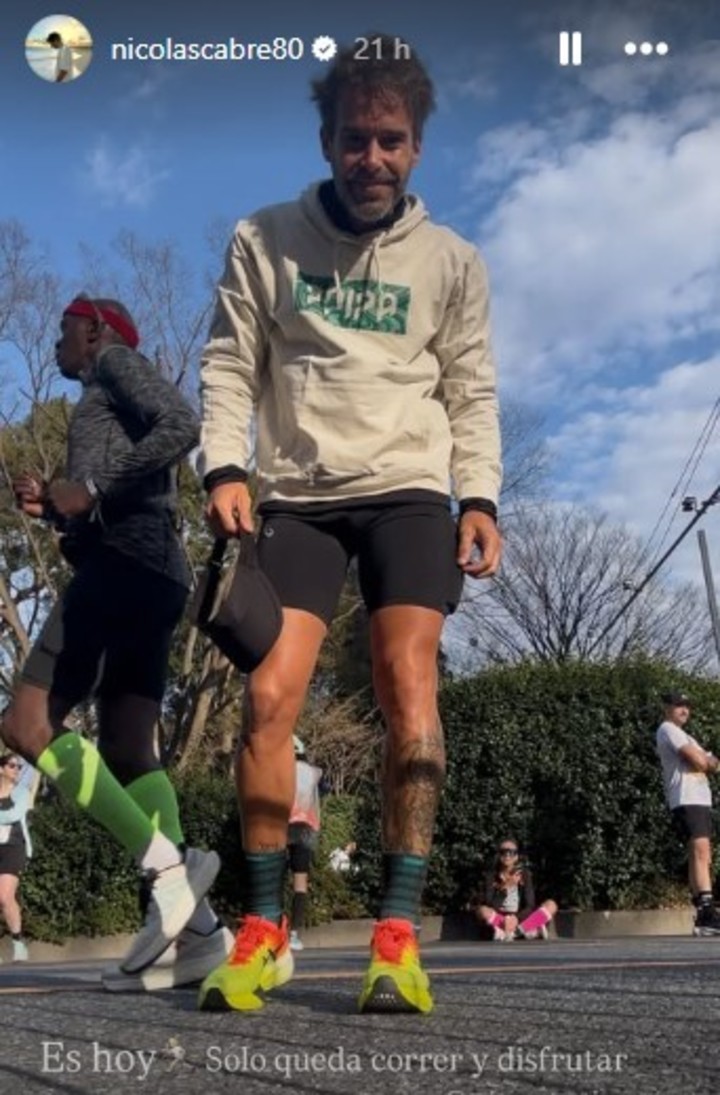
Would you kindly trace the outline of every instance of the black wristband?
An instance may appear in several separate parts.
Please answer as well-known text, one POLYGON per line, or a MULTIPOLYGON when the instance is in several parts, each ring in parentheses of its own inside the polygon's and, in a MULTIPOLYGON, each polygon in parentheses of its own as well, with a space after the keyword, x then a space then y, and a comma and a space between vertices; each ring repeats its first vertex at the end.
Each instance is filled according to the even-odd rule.
POLYGON ((206 474, 203 480, 203 486, 206 492, 210 493, 218 486, 222 484, 235 482, 246 483, 248 479, 248 473, 237 465, 225 465, 206 474))
POLYGON ((461 500, 459 504, 460 514, 461 518, 467 512, 478 512, 483 513, 491 517, 497 525, 498 512, 496 504, 491 500, 478 497, 472 497, 461 500))

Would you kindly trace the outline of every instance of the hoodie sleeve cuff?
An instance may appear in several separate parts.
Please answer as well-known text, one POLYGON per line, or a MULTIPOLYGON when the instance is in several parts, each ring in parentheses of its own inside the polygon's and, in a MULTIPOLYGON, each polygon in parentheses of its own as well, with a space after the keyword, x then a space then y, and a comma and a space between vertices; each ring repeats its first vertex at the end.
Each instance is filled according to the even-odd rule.
POLYGON ((492 500, 476 497, 472 497, 461 500, 459 504, 460 514, 461 518, 467 512, 478 512, 483 513, 491 517, 497 525, 498 511, 496 504, 492 500))
POLYGON ((244 483, 248 481, 248 475, 246 471, 238 466, 234 465, 225 465, 206 474, 203 480, 203 486, 206 492, 210 493, 218 486, 227 483, 237 482, 244 483))

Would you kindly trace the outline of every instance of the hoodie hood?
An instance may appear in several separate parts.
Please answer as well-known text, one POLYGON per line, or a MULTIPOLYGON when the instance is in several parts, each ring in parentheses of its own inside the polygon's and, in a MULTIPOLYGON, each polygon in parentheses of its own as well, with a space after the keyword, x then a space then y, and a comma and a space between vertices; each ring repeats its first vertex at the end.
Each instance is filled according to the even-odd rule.
POLYGON ((341 240, 359 250, 374 246, 380 241, 379 246, 384 246, 403 239, 429 217, 424 204, 418 196, 411 194, 404 195, 404 210, 401 216, 387 227, 382 227, 359 234, 343 230, 336 226, 326 212, 319 197, 319 193, 322 183, 317 182, 310 185, 301 195, 300 202, 303 215, 309 219, 314 229, 327 238, 333 240, 341 240))

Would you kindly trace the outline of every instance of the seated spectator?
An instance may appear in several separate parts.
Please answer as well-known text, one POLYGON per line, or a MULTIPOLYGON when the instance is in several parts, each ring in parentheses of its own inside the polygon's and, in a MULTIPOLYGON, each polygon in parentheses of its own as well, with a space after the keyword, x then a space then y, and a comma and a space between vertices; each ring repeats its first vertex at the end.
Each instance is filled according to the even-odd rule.
POLYGON ((548 939, 547 927, 557 912, 557 904, 551 900, 545 901, 536 909, 533 879, 529 868, 520 861, 517 841, 509 838, 500 842, 492 871, 487 874, 482 892, 472 901, 471 906, 479 922, 491 930, 495 941, 512 941, 518 939, 548 939))

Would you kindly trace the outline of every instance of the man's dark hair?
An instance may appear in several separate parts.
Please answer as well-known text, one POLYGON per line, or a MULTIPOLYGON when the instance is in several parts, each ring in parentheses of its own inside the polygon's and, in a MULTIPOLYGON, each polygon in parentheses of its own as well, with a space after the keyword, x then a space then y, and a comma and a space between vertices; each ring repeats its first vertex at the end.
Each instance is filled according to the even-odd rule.
POLYGON ((312 93, 311 98, 318 105, 323 127, 328 134, 333 134, 336 126, 338 103, 344 93, 357 91, 371 99, 386 100, 396 98, 403 102, 411 116, 415 139, 421 139, 425 122, 435 107, 435 97, 433 84, 424 66, 410 47, 410 57, 405 57, 402 47, 407 44, 395 36, 372 33, 365 36, 368 48, 359 47, 358 43, 339 52, 330 69, 324 77, 311 81, 312 93))
POLYGON ((53 46, 58 41, 62 46, 62 39, 61 35, 57 32, 51 32, 47 37, 46 41, 53 46))

